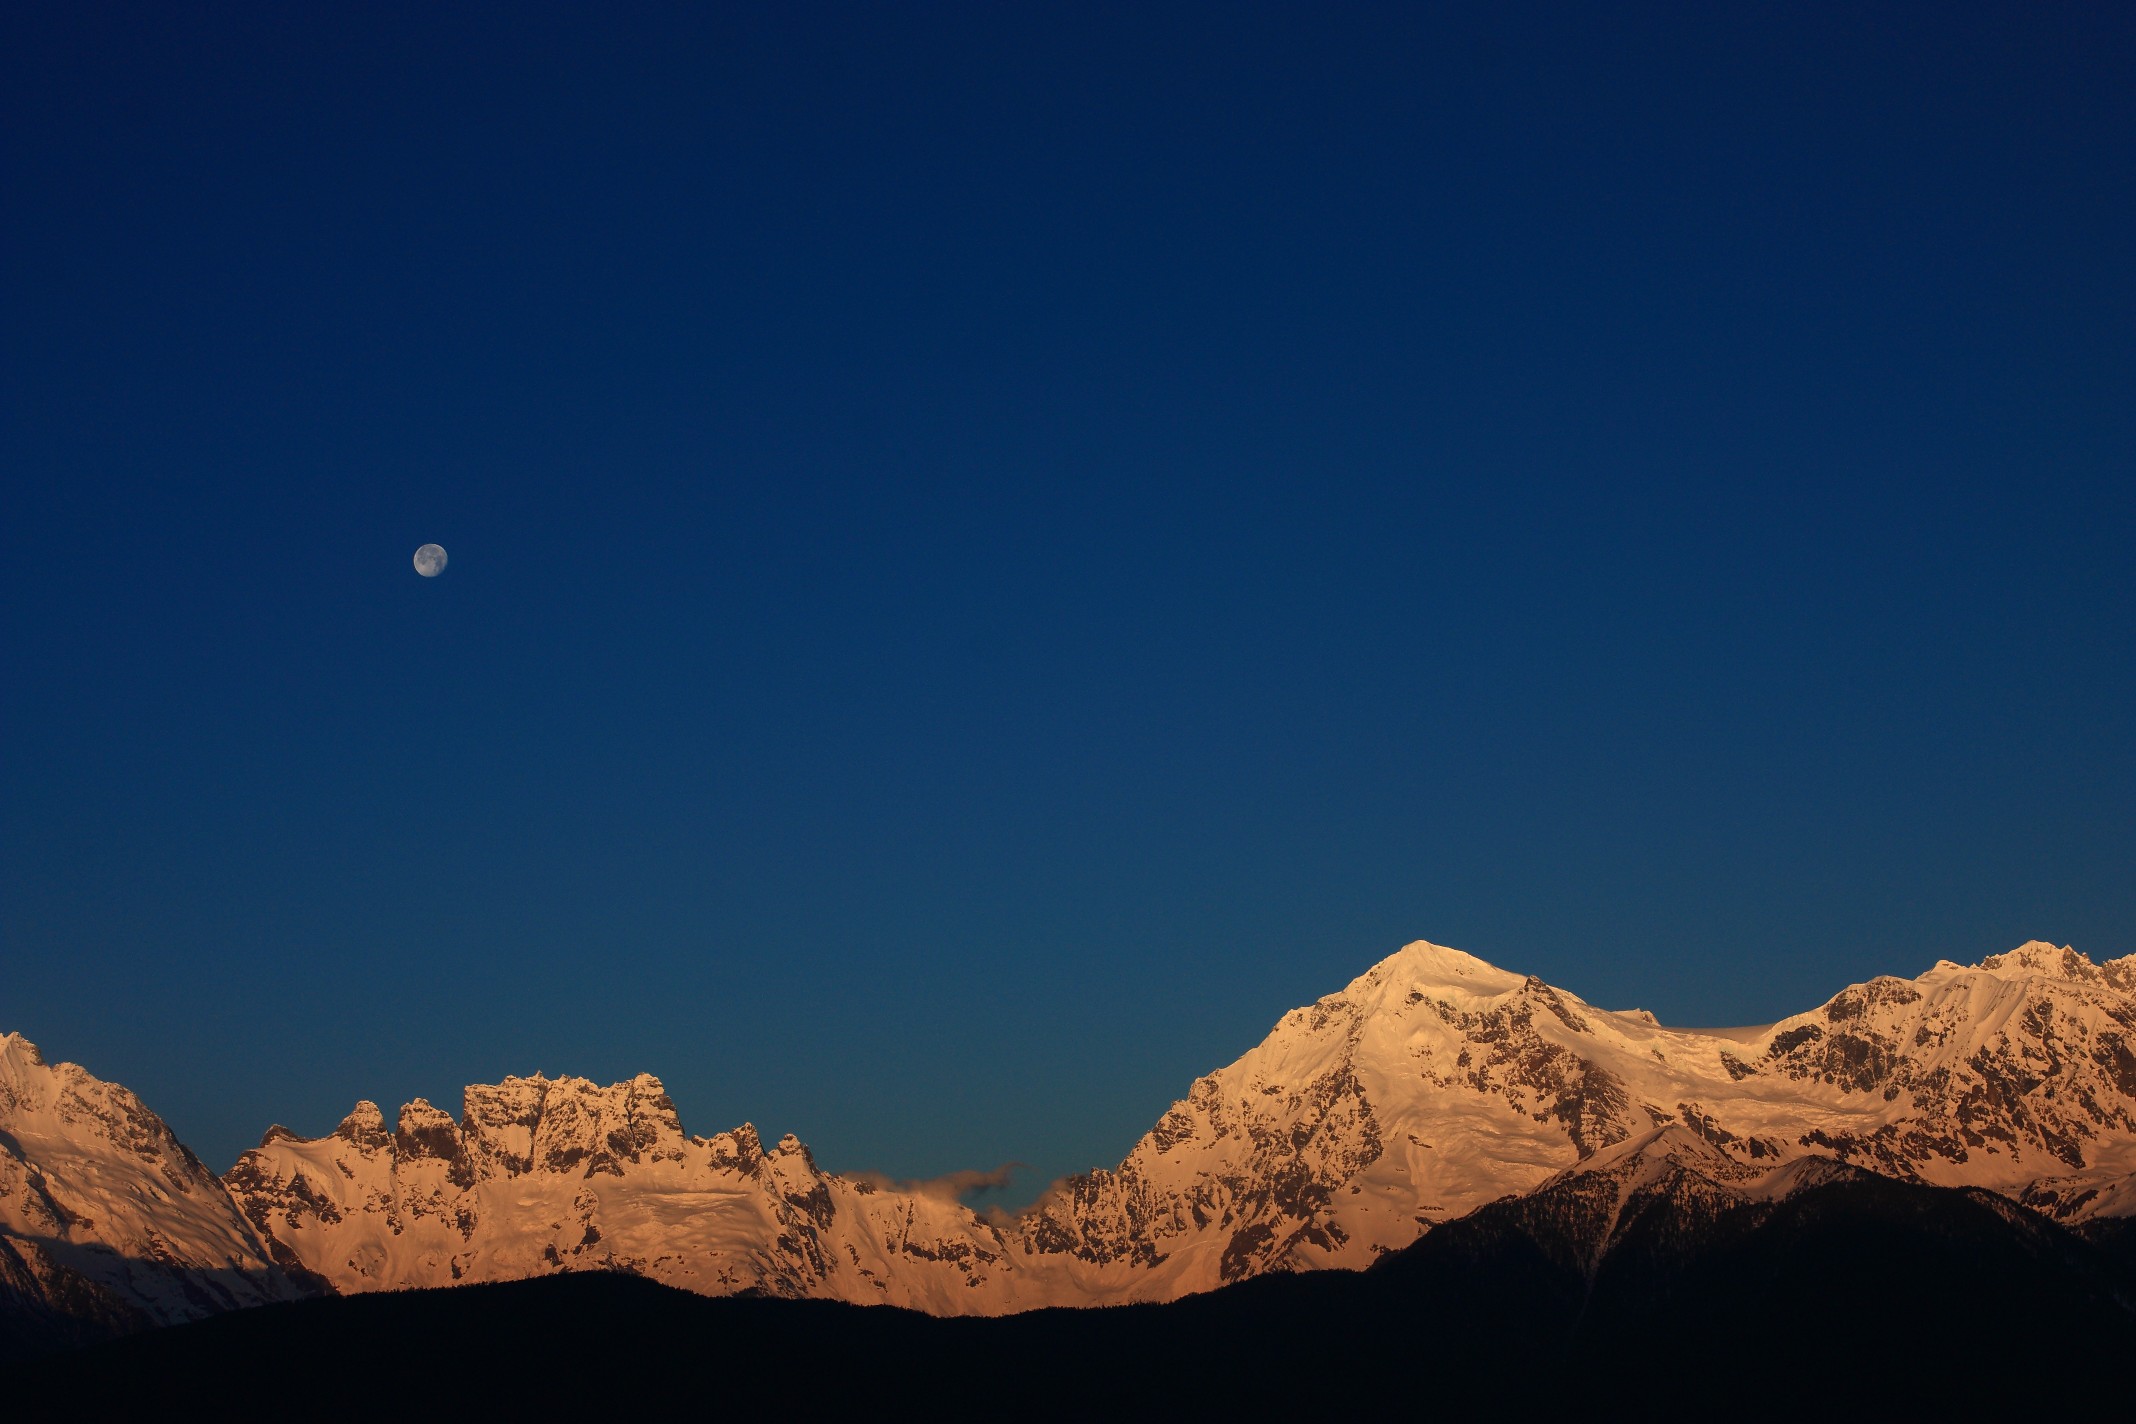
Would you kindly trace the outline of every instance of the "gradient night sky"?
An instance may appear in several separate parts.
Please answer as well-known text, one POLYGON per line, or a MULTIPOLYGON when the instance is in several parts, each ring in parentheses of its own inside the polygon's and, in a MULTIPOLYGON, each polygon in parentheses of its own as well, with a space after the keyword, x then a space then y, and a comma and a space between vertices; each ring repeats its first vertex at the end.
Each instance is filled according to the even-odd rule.
POLYGON ((1813 1005, 1849 982, 2050 937, 2101 957, 2136 951, 2136 12, 2117 4, 1806 17, 1799 6, 1479 8, 1465 21, 1410 6, 538 8, 99 7, 10 5, 0 44, 6 281, 4 630, 0 630, 0 1023, 139 1091, 218 1169, 275 1120, 322 1133, 359 1097, 438 1100, 510 1072, 661 1073, 693 1130, 798 1131, 829 1166, 918 1175, 1018 1158, 1044 1177, 1118 1157, 1188 1083, 1410 938, 1430 937, 1666 1022, 1758 1022, 1813 1005), (409 566, 430 539, 453 559, 435 582, 409 566))

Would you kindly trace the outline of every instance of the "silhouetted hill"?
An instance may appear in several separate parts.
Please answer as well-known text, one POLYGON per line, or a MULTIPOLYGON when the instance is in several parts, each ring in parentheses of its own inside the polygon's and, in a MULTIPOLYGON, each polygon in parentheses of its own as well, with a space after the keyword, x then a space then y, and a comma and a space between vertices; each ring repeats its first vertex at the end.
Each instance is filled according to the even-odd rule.
POLYGON ((2136 1293, 2127 1270, 2088 1241, 1997 1198, 1850 1173, 1765 1204, 1706 1200, 1694 1174, 1662 1174, 1616 1202, 1608 1234, 1595 1236, 1593 1183, 1577 1178, 1449 1224, 1370 1271, 1268 1277, 1171 1304, 954 1319, 829 1302, 700 1297, 627 1275, 580 1274, 520 1282, 309 1301, 245 1310, 54 1357, 23 1371, 21 1389, 94 1416, 191 1401, 320 1419, 417 1410, 427 1416, 607 1417, 653 1405, 723 1413, 740 1408, 957 1410, 1032 1416, 1259 1417, 1286 1410, 1338 1415, 1389 1401, 1420 1409, 1576 1407, 1605 1417, 1688 1412, 1706 1402, 1745 1414, 1976 1413, 1992 1404, 2069 1408, 2121 1383, 2136 1352, 2136 1293))

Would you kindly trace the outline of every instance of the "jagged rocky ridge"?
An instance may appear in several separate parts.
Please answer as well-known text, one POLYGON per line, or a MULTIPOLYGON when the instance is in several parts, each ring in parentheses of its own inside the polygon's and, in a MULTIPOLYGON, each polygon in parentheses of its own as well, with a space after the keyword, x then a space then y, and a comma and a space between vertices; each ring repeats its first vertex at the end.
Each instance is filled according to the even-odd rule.
POLYGON ((707 1138, 686 1134, 660 1081, 648 1075, 604 1088, 581 1079, 534 1076, 467 1088, 459 1120, 421 1100, 403 1107, 391 1131, 376 1104, 361 1102, 330 1136, 306 1140, 277 1127, 225 1179, 280 1261, 323 1275, 340 1291, 355 1291, 514 1278, 562 1270, 626 1270, 702 1293, 822 1296, 951 1313, 995 1278, 1011 1248, 1003 1234, 949 1197, 881 1190, 871 1182, 826 1174, 791 1135, 767 1149, 750 1124, 707 1138))
POLYGON ((225 1177, 243 1229, 282 1275, 349 1292, 621 1269, 709 1295, 746 1292, 900 1304, 939 1314, 995 1314, 1048 1305, 1170 1299, 1267 1273, 1367 1265, 1439 1225, 1648 1140, 1701 1143, 1707 1177, 1825 1169, 1827 1162, 1927 1184, 1989 1188, 2077 1226, 2136 1213, 2136 958, 2100 964, 2039 942, 1967 967, 1943 961, 1915 980, 1872 979, 1803 1014, 1758 1029, 1671 1030, 1640 1012, 1611 1012, 1458 951, 1419 942, 1400 950, 1337 993, 1287 1015, 1252 1052, 1194 1084, 1118 1167, 1067 1180, 1016 1222, 986 1220, 954 1201, 822 1172, 795 1138, 766 1149, 748 1125, 707 1138, 686 1134, 657 1078, 610 1085, 539 1076, 468 1088, 459 1119, 418 1100, 394 1118, 364 1102, 329 1136, 308 1140, 277 1127, 225 1177))

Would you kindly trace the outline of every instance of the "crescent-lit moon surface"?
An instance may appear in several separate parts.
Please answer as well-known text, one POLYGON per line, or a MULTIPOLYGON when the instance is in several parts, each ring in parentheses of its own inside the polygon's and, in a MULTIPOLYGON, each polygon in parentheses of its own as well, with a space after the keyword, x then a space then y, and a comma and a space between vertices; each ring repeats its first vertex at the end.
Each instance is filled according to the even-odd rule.
POLYGON ((439 545, 434 543, 425 543, 415 552, 413 561, 416 571, 425 578, 435 578, 446 567, 448 560, 447 552, 439 545))

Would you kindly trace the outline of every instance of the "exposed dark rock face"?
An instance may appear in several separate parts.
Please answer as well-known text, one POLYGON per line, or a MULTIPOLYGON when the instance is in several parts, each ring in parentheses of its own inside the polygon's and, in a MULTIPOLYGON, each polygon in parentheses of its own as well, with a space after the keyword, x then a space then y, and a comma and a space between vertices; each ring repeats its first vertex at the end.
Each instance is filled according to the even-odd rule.
POLYGON ((393 1144, 393 1135, 386 1129, 381 1111, 376 1103, 366 1100, 358 1102, 352 1112, 336 1127, 334 1135, 367 1152, 382 1151, 393 1144))

